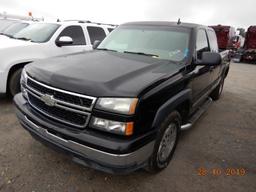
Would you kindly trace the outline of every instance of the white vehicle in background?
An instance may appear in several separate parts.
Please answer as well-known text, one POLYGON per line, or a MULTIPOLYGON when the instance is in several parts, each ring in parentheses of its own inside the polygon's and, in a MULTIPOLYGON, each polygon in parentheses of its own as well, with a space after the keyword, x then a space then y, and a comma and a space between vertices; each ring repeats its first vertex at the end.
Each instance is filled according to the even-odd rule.
POLYGON ((0 41, 1 43, 1 39, 5 38, 12 37, 17 33, 31 24, 33 22, 28 21, 18 20, 0 20, 0 41))
POLYGON ((24 66, 36 60, 68 54, 92 50, 92 44, 97 40, 102 41, 109 33, 109 32, 115 28, 113 25, 107 25, 96 23, 92 23, 88 21, 64 21, 66 22, 46 23, 41 22, 37 23, 34 23, 30 25, 14 35, 10 38, 0 40, 0 94, 6 93, 12 96, 19 92, 20 92, 20 80, 21 72, 24 66))

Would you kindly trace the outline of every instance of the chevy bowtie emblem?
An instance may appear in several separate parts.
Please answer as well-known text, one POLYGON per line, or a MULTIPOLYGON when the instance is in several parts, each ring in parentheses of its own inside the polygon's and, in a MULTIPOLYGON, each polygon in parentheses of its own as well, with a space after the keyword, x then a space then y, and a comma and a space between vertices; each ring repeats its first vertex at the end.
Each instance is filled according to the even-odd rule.
POLYGON ((55 106, 56 102, 53 97, 54 96, 46 94, 44 96, 43 94, 40 98, 42 102, 43 101, 46 105, 53 107, 51 106, 55 106))

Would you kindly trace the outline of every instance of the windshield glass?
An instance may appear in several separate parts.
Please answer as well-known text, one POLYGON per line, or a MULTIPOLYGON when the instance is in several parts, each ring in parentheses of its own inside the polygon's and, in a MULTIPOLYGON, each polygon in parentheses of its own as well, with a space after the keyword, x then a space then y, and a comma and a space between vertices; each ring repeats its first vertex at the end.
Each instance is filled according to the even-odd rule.
POLYGON ((167 27, 151 26, 125 26, 115 29, 98 47, 98 49, 105 49, 112 50, 120 52, 128 53, 132 53, 149 56, 160 59, 176 61, 182 61, 188 55, 189 37, 189 30, 184 28, 167 27))
POLYGON ((23 29, 29 25, 28 23, 17 23, 13 24, 6 28, 3 32, 4 34, 11 37, 15 34, 23 29))
POLYGON ((7 20, 0 20, 0 33, 3 33, 4 30, 12 24, 17 22, 14 21, 8 20, 7 20))
POLYGON ((14 35, 14 38, 25 40, 31 40, 32 42, 36 42, 40 43, 47 42, 52 36, 58 28, 59 26, 58 24, 40 23, 35 23, 37 24, 32 24, 27 27, 14 35))

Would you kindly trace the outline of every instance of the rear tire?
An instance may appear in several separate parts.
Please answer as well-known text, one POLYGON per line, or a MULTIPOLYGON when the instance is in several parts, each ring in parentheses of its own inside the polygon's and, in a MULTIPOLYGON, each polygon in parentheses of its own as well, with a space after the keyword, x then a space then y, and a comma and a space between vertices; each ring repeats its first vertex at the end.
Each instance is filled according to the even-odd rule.
POLYGON ((20 80, 22 71, 22 67, 21 69, 19 69, 12 73, 12 74, 9 79, 8 86, 8 92, 9 96, 13 97, 15 95, 21 91, 20 88, 20 80))
POLYGON ((210 95, 211 98, 216 101, 217 100, 219 99, 222 93, 224 85, 224 78, 222 78, 218 86, 214 89, 210 95))
POLYGON ((155 173, 159 172, 164 169, 169 165, 170 161, 172 158, 178 141, 181 123, 181 119, 180 114, 176 111, 172 111, 174 112, 170 113, 160 126, 158 131, 156 140, 152 156, 149 160, 148 167, 147 165, 146 169, 148 172, 155 173))

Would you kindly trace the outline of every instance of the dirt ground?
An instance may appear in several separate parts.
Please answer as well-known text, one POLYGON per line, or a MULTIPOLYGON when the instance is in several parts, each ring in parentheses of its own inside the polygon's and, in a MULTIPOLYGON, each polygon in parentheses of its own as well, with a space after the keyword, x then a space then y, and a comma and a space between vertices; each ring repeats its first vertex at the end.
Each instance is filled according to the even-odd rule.
POLYGON ((192 129, 183 132, 174 157, 168 168, 162 172, 156 175, 152 175, 142 170, 126 176, 114 176, 75 164, 67 156, 58 153, 44 146, 32 138, 19 124, 15 116, 14 108, 10 100, 3 98, 0 99, 0 192, 11 192, 15 191, 22 192, 86 192, 111 191, 122 192, 129 191, 148 192, 152 191, 193 192, 204 192, 208 191, 225 192, 256 192, 256 65, 242 64, 231 64, 231 70, 225 83, 224 92, 220 100, 212 104, 208 110, 195 125, 192 129), (246 170, 245 174, 235 175, 230 175, 230 169, 239 170, 246 170))

